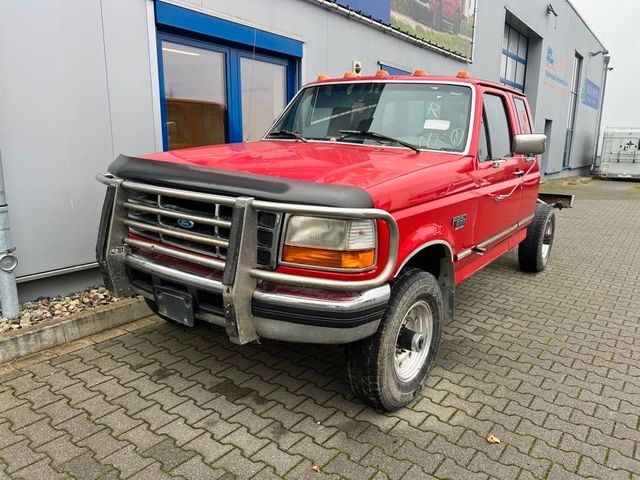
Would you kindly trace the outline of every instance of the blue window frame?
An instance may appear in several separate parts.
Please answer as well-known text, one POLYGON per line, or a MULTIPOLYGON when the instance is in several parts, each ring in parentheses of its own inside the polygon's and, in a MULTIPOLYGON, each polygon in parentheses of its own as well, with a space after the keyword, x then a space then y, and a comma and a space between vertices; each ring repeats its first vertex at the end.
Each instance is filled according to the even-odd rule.
POLYGON ((517 90, 524 91, 528 50, 528 38, 510 26, 505 24, 500 72, 500 82, 517 90))
POLYGON ((157 47, 158 64, 160 79, 160 95, 162 122, 163 146, 166 151, 169 147, 167 124, 167 111, 164 82, 164 71, 162 45, 164 41, 207 50, 224 54, 225 61, 226 101, 226 142, 239 142, 243 141, 241 83, 241 59, 246 58, 284 66, 286 70, 286 102, 292 99, 300 85, 299 61, 302 56, 302 43, 292 39, 173 5, 156 1, 157 47))

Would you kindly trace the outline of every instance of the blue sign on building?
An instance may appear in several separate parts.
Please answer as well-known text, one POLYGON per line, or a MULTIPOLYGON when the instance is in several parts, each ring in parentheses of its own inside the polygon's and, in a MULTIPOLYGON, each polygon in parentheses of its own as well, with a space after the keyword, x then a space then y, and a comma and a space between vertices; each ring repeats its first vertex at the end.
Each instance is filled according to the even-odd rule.
POLYGON ((368 16, 377 21, 387 24, 391 23, 390 13, 391 9, 391 0, 337 0, 338 4, 360 13, 365 16, 368 16))
POLYGON ((600 96, 600 87, 596 84, 588 79, 586 79, 582 92, 582 103, 594 109, 598 108, 600 96))

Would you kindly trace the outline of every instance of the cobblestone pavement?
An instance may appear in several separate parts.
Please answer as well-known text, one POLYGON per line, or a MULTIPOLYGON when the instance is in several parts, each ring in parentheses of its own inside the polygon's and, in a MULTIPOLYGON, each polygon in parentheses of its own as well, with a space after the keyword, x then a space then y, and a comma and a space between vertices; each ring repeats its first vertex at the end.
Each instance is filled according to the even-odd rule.
POLYGON ((272 343, 245 347, 231 346, 219 328, 185 329, 154 321, 132 332, 120 331, 64 347, 8 369, 0 376, 0 477, 36 479, 61 477, 92 478, 257 478, 322 479, 340 477, 357 479, 488 478, 510 479, 595 477, 603 479, 640 478, 639 420, 640 412, 640 250, 640 199, 625 194, 639 184, 616 184, 619 195, 602 199, 590 192, 610 188, 611 182, 593 182, 582 196, 578 187, 577 208, 559 213, 557 242, 548 271, 535 276, 518 272, 513 251, 459 288, 456 319, 446 326, 441 350, 426 390, 410 408, 383 415, 354 400, 346 387, 341 348, 272 343), (485 438, 490 432, 502 441, 491 445, 485 438))

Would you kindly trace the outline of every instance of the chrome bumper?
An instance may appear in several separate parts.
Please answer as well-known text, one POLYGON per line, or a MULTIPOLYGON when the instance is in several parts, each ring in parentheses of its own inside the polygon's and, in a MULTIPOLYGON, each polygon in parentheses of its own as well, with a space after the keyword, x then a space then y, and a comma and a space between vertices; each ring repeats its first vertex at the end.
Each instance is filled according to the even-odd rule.
MULTIPOLYGON (((376 331, 390 296, 390 286, 386 284, 372 289, 336 298, 328 298, 317 294, 319 290, 313 290, 316 295, 309 294, 308 289, 293 287, 286 292, 270 291, 258 288, 253 292, 251 305, 254 325, 257 335, 262 338, 303 343, 334 344, 349 343, 371 335, 376 331)), ((126 257, 126 263, 129 268, 183 286, 187 286, 222 296, 225 287, 221 280, 203 277, 152 262, 142 256, 131 254, 126 257)), ((225 316, 197 308, 194 314, 197 319, 221 326, 226 326, 225 316)), ((149 288, 141 288, 134 283, 133 287, 135 292, 153 301, 154 297, 149 288)))
POLYGON ((142 292, 133 285, 126 270, 132 267, 153 275, 222 295, 224 315, 199 314, 205 319, 225 326, 228 335, 232 342, 242 344, 254 341, 261 337, 292 341, 315 343, 345 343, 366 337, 376 331, 381 315, 376 319, 369 314, 370 321, 349 327, 349 316, 361 312, 382 311, 389 297, 388 281, 393 272, 397 260, 398 230, 394 218, 386 211, 375 209, 341 208, 268 202, 246 197, 230 197, 151 185, 121 179, 108 175, 98 175, 97 179, 109 187, 101 224, 97 250, 98 260, 108 280, 108 286, 118 297, 142 292), (256 268, 257 210, 280 213, 303 214, 334 218, 355 219, 380 219, 386 223, 389 233, 388 257, 384 268, 374 279, 355 281, 341 281, 280 273, 256 268), (233 217, 226 261, 129 237, 126 222, 126 189, 157 193, 165 196, 215 202, 233 202, 233 217), (220 280, 176 269, 150 260, 134 252, 158 254, 212 269, 223 273, 220 280), (293 308, 305 312, 328 313, 327 318, 337 315, 344 320, 332 326, 289 321, 293 308), (329 291, 353 292, 349 299, 333 300, 304 295, 305 288, 319 289, 329 291), (298 292, 287 294, 268 292, 258 286, 263 282, 300 288, 298 292))

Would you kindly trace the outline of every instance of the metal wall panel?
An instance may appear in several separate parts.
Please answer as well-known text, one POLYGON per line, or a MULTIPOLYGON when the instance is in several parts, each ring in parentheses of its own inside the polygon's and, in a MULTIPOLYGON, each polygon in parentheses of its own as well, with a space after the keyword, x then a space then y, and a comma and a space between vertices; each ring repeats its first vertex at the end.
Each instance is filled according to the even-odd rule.
POLYGON ((140 0, 68 0, 64 2, 33 0, 28 2, 8 1, 0 2, 0 146, 2 153, 13 237, 20 262, 16 274, 21 276, 95 262, 94 243, 104 188, 94 180, 96 172, 103 170, 118 152, 140 153, 155 149, 145 3, 140 0))

